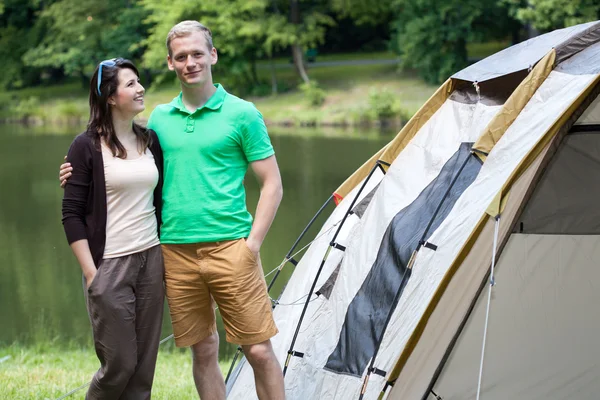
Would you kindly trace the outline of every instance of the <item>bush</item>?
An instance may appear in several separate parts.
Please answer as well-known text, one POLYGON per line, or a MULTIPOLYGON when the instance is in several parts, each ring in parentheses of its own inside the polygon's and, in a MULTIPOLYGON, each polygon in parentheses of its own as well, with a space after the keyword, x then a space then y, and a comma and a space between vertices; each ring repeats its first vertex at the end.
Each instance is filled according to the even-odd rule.
POLYGON ((57 110, 57 117, 60 119, 64 119, 69 120, 76 119, 85 118, 87 109, 82 109, 81 105, 74 101, 68 101, 64 100, 66 101, 61 102, 57 110))
POLYGON ((379 90, 375 88, 372 88, 369 93, 369 98, 368 100, 370 109, 376 119, 380 120, 392 118, 396 116, 397 110, 396 99, 396 95, 385 89, 379 90))
POLYGON ((301 90, 311 106, 316 107, 320 106, 324 103, 326 95, 325 91, 319 87, 317 82, 313 80, 307 83, 302 83, 299 87, 300 91, 301 90))
POLYGON ((37 115, 39 111, 39 100, 36 96, 32 96, 25 99, 16 100, 14 105, 10 108, 10 112, 14 118, 19 119, 26 119, 33 116, 37 115))

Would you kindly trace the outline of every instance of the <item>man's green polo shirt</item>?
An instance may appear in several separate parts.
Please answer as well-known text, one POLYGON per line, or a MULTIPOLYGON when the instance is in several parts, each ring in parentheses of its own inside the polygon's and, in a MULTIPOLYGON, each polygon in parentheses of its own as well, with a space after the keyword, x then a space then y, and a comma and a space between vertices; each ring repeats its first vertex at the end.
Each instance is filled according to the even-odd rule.
POLYGON ((253 104, 226 92, 221 85, 216 84, 216 91, 203 107, 191 112, 183 104, 181 94, 168 104, 160 105, 152 112, 147 125, 158 134, 164 157, 164 176, 161 242, 173 244, 207 242, 237 239, 248 236, 252 223, 252 217, 246 207, 246 197, 243 181, 250 162, 265 159, 274 153, 262 116, 253 104))

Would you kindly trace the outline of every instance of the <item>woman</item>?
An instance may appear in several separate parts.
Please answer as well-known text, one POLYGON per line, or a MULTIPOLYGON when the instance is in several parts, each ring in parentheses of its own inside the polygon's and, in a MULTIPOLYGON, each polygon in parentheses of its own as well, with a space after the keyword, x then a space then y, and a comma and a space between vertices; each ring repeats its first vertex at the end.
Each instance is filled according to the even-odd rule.
POLYGON ((140 83, 138 70, 129 60, 115 59, 101 62, 91 78, 89 99, 90 115, 87 130, 75 138, 66 157, 73 167, 73 173, 66 184, 62 207, 63 223, 68 241, 82 269, 88 310, 92 326, 96 352, 102 366, 95 374, 87 394, 86 399, 146 399, 150 397, 160 337, 164 298, 162 253, 159 245, 160 209, 162 181, 162 154, 156 134, 137 125, 132 119, 144 109, 144 89, 140 83))

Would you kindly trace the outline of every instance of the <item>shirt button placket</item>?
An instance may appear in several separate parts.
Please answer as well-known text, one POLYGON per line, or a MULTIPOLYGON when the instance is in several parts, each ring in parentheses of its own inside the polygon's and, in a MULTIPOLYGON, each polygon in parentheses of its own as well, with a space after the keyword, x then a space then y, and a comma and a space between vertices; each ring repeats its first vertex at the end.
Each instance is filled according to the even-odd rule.
POLYGON ((186 132, 189 133, 193 132, 195 127, 195 122, 193 116, 190 114, 186 119, 186 132))

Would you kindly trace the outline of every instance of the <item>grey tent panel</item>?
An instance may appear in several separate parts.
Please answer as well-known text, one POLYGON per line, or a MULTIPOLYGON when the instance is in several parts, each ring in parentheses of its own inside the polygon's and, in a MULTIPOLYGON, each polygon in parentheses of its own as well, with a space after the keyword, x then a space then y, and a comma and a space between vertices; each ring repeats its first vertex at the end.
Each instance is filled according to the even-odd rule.
POLYGON ((596 132, 591 131, 568 134, 541 179, 523 213, 519 222, 515 227, 515 231, 525 233, 548 234, 600 234, 600 152, 600 126, 596 132))
POLYGON ((600 35, 600 22, 595 21, 550 32, 510 47, 478 62, 453 75, 452 78, 473 82, 480 82, 519 71, 526 70, 533 66, 553 48, 557 49, 558 62, 567 58, 583 48, 582 43, 600 39, 596 36, 600 35))
POLYGON ((588 46, 584 51, 583 51, 556 66, 555 71, 575 75, 581 75, 596 74, 600 73, 600 42, 588 46))
POLYGON ((323 295, 328 300, 339 275, 339 273, 342 261, 340 261, 340 262, 336 267, 330 276, 327 280, 316 293, 318 295, 323 295))
POLYGON ((362 218, 375 193, 379 187, 379 184, 377 184, 370 193, 366 196, 354 207, 353 212, 358 218, 362 218))
POLYGON ((476 178, 481 168, 481 161, 470 152, 473 143, 462 143, 458 150, 444 166, 439 174, 419 195, 416 200, 400 211, 392 220, 385 233, 375 261, 357 294, 349 305, 337 345, 330 355, 324 369, 334 372, 360 377, 377 348, 379 339, 384 329, 387 317, 395 308, 394 300, 397 293, 401 293, 410 275, 407 265, 413 251, 417 246, 431 220, 435 217, 427 235, 432 234, 449 214, 457 200, 476 178), (441 202, 441 207, 435 216, 436 210, 441 202))

